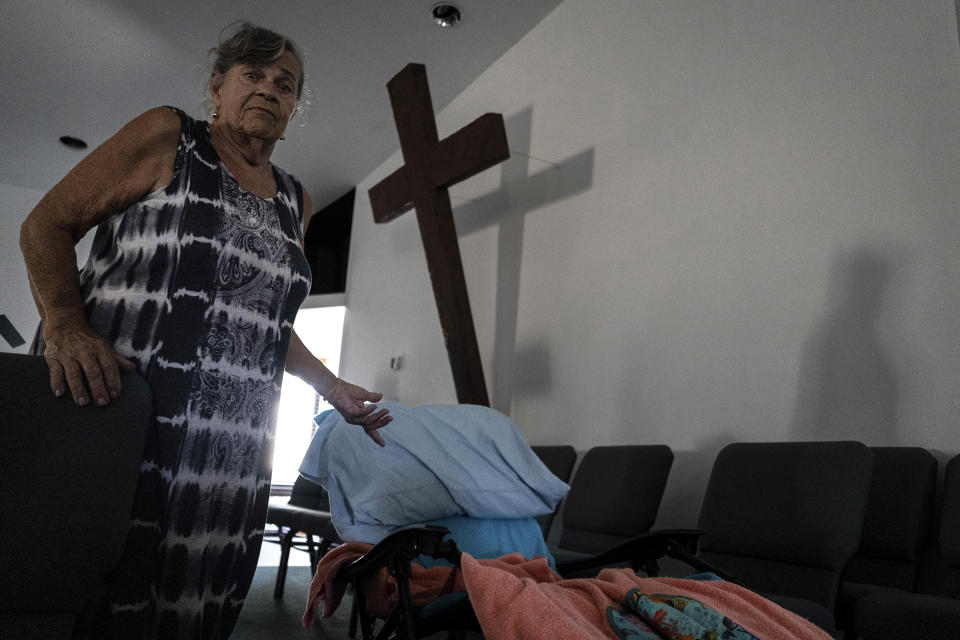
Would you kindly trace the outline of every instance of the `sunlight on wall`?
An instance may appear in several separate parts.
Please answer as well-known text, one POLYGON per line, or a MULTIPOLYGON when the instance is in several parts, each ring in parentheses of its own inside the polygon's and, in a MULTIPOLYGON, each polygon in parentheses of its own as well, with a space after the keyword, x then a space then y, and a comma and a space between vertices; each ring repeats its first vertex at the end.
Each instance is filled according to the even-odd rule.
MULTIPOLYGON (((298 474, 298 467, 314 433, 313 417, 317 414, 331 408, 311 387, 298 378, 285 373, 282 385, 274 452, 272 481, 274 485, 293 484, 298 474)), ((301 308, 293 325, 299 337, 315 356, 324 360, 326 365, 334 374, 338 375, 345 310, 344 306, 315 308, 301 308)))

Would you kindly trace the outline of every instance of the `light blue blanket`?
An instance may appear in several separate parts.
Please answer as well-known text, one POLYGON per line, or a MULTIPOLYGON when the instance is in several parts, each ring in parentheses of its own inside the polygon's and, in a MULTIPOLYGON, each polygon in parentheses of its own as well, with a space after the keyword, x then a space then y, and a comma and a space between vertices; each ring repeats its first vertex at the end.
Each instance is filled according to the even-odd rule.
POLYGON ((473 405, 433 405, 410 407, 398 403, 383 402, 395 419, 380 431, 387 445, 379 448, 358 426, 347 424, 337 412, 330 410, 315 417, 318 429, 299 468, 302 475, 328 489, 333 522, 343 539, 374 544, 390 533, 407 525, 431 522, 452 516, 492 519, 528 518, 552 512, 570 488, 543 465, 509 418, 489 408, 473 405))

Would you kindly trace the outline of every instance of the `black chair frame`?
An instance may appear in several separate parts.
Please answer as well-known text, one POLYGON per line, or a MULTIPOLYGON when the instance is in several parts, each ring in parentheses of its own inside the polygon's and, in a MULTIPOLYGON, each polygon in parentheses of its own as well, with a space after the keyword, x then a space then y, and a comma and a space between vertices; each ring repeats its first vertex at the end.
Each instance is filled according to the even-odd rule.
POLYGON ((310 560, 311 572, 315 572, 320 558, 333 547, 341 542, 332 522, 327 495, 323 488, 300 476, 293 486, 289 502, 285 504, 269 505, 265 524, 272 525, 277 528, 264 530, 263 541, 277 543, 282 547, 273 597, 282 599, 291 548, 306 551, 310 560))
POLYGON ((281 554, 275 585, 273 597, 278 599, 283 597, 285 580, 288 570, 289 557, 291 549, 299 550, 308 553, 311 570, 311 574, 315 572, 320 558, 339 543, 317 536, 316 541, 313 534, 304 533, 293 527, 278 526, 273 530, 268 530, 263 533, 263 541, 280 544, 281 554))
MULTIPOLYGON (((460 552, 454 541, 444 537, 450 532, 444 527, 423 525, 405 529, 390 535, 363 556, 340 568, 335 579, 353 586, 355 594, 352 615, 359 617, 360 640, 385 640, 389 638, 412 640, 429 636, 444 630, 453 633, 480 629, 467 599, 433 615, 420 617, 410 598, 409 581, 412 561, 422 554, 447 561, 459 568, 460 552), (398 603, 377 631, 377 620, 366 612, 363 590, 356 583, 385 567, 397 583, 398 603)), ((709 571, 728 581, 737 582, 736 578, 696 557, 697 545, 703 531, 675 529, 646 533, 601 554, 574 562, 558 563, 558 572, 563 575, 601 568, 616 563, 629 563, 633 569, 655 577, 659 572, 658 559, 668 557, 683 561, 699 571, 709 571)), ((354 637, 355 629, 351 628, 350 637, 354 637)))

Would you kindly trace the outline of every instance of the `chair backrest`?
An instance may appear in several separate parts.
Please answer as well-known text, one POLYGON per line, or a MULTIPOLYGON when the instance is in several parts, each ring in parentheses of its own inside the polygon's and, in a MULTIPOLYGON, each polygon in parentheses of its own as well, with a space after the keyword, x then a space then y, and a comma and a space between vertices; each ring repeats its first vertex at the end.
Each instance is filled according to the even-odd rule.
POLYGON ((103 588, 104 577, 119 561, 129 529, 129 518, 154 405, 148 384, 137 373, 122 374, 122 394, 104 407, 76 405, 68 394, 57 399, 50 390, 48 369, 43 357, 0 353, 0 551, 0 636, 4 636, 3 624, 23 615, 39 637, 53 637, 45 623, 60 615, 71 629, 73 619, 87 599, 103 588))
POLYGON ((665 445, 596 446, 587 451, 574 475, 563 511, 563 531, 559 543, 559 548, 584 553, 599 553, 632 537, 650 530, 656 518, 674 456, 670 448, 665 445))
POLYGON ((937 460, 929 451, 918 447, 873 447, 874 465, 869 496, 858 550, 848 563, 843 575, 844 581, 875 585, 891 586, 910 591, 915 590, 920 552, 932 533, 937 479, 937 460))
POLYGON ((943 496, 939 533, 941 549, 948 565, 960 569, 960 454, 952 458, 948 463, 945 470, 943 496))
POLYGON ((321 486, 311 481, 300 475, 298 475, 292 488, 290 497, 288 504, 292 506, 322 511, 329 511, 330 507, 328 492, 321 486))
POLYGON ((842 569, 858 547, 871 481, 874 454, 864 445, 857 442, 737 443, 726 446, 718 455, 712 469, 699 519, 699 527, 705 531, 699 552, 703 559, 733 574, 753 590, 814 601, 832 610, 835 606, 842 569))
POLYGON ((954 455, 945 466, 938 516, 938 522, 935 528, 937 534, 932 542, 923 552, 919 571, 917 591, 926 594, 960 599, 960 455, 954 455))
MULTIPOLYGON (((571 445, 536 445, 531 447, 534 452, 551 472, 564 482, 569 482, 571 474, 577 458, 576 450, 571 445)), ((544 538, 548 538, 555 517, 560 508, 561 502, 553 512, 539 516, 536 519, 541 528, 544 538)))
POLYGON ((577 457, 576 450, 570 445, 536 445, 531 447, 534 452, 551 472, 564 482, 569 482, 571 474, 577 457))
POLYGON ((940 514, 939 537, 939 544, 945 567, 944 585, 941 590, 941 594, 960 599, 960 454, 950 460, 945 468, 943 494, 940 514))

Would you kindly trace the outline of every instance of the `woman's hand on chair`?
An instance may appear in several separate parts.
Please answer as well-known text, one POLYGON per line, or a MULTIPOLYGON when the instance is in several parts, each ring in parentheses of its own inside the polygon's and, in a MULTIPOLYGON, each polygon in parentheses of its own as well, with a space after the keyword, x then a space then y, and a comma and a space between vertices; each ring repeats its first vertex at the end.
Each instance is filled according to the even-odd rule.
POLYGON ((118 397, 122 386, 120 373, 136 370, 134 363, 118 354, 110 343, 86 323, 44 327, 45 357, 50 373, 50 386, 56 396, 61 396, 69 391, 76 404, 83 406, 92 401, 101 406, 108 404, 110 399, 118 397))

